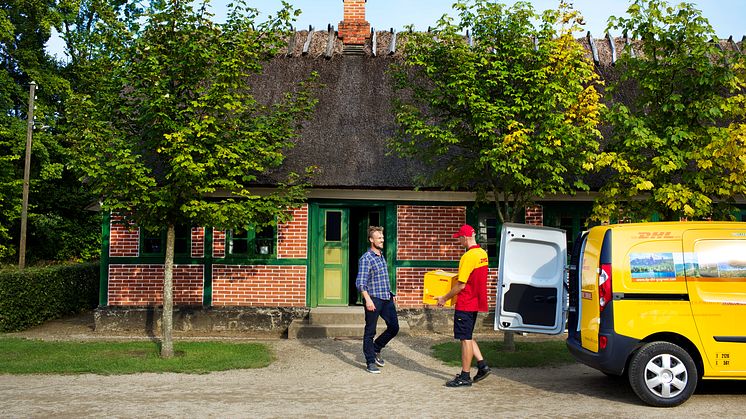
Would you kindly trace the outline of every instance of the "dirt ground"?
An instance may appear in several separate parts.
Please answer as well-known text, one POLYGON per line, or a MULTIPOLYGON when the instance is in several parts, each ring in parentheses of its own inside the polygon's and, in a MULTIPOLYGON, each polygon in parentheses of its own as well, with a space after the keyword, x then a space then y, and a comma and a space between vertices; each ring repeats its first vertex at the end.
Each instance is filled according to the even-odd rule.
MULTIPOLYGON (((273 340, 265 341, 275 352, 276 361, 266 368, 253 370, 236 370, 199 375, 177 374, 137 374, 118 376, 76 375, 68 376, 0 375, 0 417, 22 417, 277 417, 437 417, 458 416, 481 417, 707 417, 730 418, 743 417, 746 409, 746 382, 717 382, 704 384, 685 405, 669 409, 652 408, 642 404, 624 381, 611 379, 593 369, 577 364, 557 368, 493 369, 493 374, 470 388, 446 388, 443 384, 459 370, 445 365, 429 355, 431 344, 450 339, 443 335, 397 337, 382 353, 387 363, 378 376, 364 371, 361 341, 345 339, 273 340)), ((104 336, 93 332, 91 315, 51 322, 25 332, 9 335, 40 339, 147 339, 147 336, 104 336)), ((242 339, 234 336, 219 339, 242 339)))

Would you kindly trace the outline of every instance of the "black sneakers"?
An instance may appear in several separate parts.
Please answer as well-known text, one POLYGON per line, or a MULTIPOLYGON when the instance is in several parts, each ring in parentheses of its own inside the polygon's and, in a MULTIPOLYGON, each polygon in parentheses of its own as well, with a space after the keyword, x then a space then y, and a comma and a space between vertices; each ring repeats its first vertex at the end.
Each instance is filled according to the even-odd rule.
POLYGON ((454 387, 471 386, 472 382, 471 378, 464 378, 459 374, 452 380, 447 382, 446 385, 448 387, 454 387))
POLYGON ((478 373, 474 376, 473 381, 474 382, 478 382, 482 380, 491 373, 491 371, 490 367, 486 366, 483 368, 478 368, 478 373))
POLYGON ((456 375, 456 377, 450 381, 449 380, 446 384, 447 387, 454 387, 471 386, 472 383, 481 381, 491 373, 491 369, 487 366, 482 368, 478 368, 478 373, 474 376, 473 380, 468 377, 464 377, 460 374, 456 375))
POLYGON ((380 374, 381 372, 379 368, 373 363, 369 364, 368 364, 366 369, 367 371, 368 372, 374 374, 380 374))
POLYGON ((367 369, 366 367, 367 372, 375 374, 380 374, 381 372, 379 368, 377 367, 383 367, 385 364, 385 362, 381 356, 380 353, 376 352, 375 355, 374 362, 367 364, 367 369))
POLYGON ((383 358, 381 357, 380 353, 375 353, 375 364, 379 367, 381 367, 385 366, 385 362, 383 358))

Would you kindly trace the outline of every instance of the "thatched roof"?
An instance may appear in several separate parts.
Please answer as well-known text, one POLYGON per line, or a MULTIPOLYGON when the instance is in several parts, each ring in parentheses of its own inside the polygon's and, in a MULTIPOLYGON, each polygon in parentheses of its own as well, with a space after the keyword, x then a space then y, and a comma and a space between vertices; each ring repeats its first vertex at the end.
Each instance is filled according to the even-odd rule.
MULTIPOLYGON (((287 51, 267 64, 257 86, 256 97, 267 104, 314 71, 319 73, 321 82, 324 86, 318 94, 319 102, 312 120, 305 123, 301 135, 282 168, 268 174, 263 183, 269 184, 282 178, 284 173, 291 171, 302 173, 306 166, 317 166, 319 171, 312 181, 313 186, 319 188, 393 189, 411 189, 416 186, 412 176, 427 169, 415 161, 408 161, 387 154, 386 141, 394 135, 395 126, 390 101, 394 93, 387 69, 400 53, 396 46, 408 33, 394 34, 390 31, 376 32, 355 55, 345 54, 343 45, 333 32, 323 31, 298 31, 289 39, 287 51)), ((614 68, 614 59, 629 41, 634 45, 640 41, 606 37, 595 40, 588 36, 577 40, 586 48, 588 59, 593 59, 602 78, 609 79, 619 77, 614 68)), ((720 41, 721 48, 743 51, 744 43, 731 40, 720 41)))
POLYGON ((336 55, 330 59, 307 57, 281 57, 273 60, 265 68, 260 89, 256 94, 258 99, 271 101, 273 96, 280 95, 289 88, 291 83, 301 80, 313 71, 319 72, 320 81, 324 86, 318 93, 318 104, 311 120, 305 123, 295 147, 288 152, 288 157, 281 170, 272 175, 279 175, 285 171, 303 172, 305 167, 318 166, 318 172, 311 182, 316 187, 364 188, 385 189, 412 188, 412 175, 419 169, 415 163, 387 155, 386 140, 394 135, 394 122, 391 106, 392 86, 386 72, 391 60, 373 58, 369 56, 348 56, 336 55))
MULTIPOLYGON (((334 31, 315 31, 301 30, 294 33, 288 40, 286 55, 291 57, 330 58, 342 55, 345 47, 334 31)), ((577 39, 587 52, 587 57, 594 60, 596 64, 601 66, 612 65, 626 44, 631 44, 638 53, 641 41, 628 38, 611 36, 607 33, 604 37, 596 38, 589 33, 585 36, 577 39), (593 49, 597 50, 594 56, 593 49)), ((407 37, 409 32, 398 32, 390 31, 376 31, 371 34, 362 49, 365 56, 380 58, 390 58, 400 56, 400 46, 407 37), (372 48, 375 43, 375 54, 372 48)), ((727 39, 721 39, 717 41, 720 48, 724 50, 746 53, 745 47, 746 35, 739 41, 734 40, 732 36, 727 39)))

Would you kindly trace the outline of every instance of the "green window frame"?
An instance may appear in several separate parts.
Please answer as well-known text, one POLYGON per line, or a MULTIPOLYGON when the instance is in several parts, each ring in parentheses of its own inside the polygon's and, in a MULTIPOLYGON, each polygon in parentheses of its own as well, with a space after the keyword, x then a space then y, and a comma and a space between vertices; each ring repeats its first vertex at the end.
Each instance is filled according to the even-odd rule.
POLYGON ((481 212, 478 214, 477 233, 477 242, 488 254, 488 259, 491 260, 497 261, 499 255, 500 235, 502 226, 494 213, 481 212))
POLYGON ((237 229, 230 229, 226 231, 226 256, 253 259, 270 259, 276 257, 276 242, 277 238, 275 226, 259 228, 248 227, 237 229))
MULTIPOLYGON (((165 256, 167 230, 164 229, 157 233, 151 233, 144 229, 140 229, 140 256, 165 256)), ((175 231, 174 254, 180 256, 189 256, 191 253, 191 234, 192 228, 188 226, 176 226, 175 231)))

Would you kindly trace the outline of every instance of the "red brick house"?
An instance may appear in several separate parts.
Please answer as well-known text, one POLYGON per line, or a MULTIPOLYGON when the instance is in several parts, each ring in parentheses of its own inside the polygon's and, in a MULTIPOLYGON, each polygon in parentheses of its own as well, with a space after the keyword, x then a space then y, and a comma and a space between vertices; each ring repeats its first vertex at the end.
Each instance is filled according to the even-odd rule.
MULTIPOLYGON (((421 170, 417 163, 386 154, 385 141, 395 132, 391 107, 392 86, 386 71, 397 55, 395 32, 372 32, 365 19, 364 0, 344 0, 345 14, 338 31, 298 31, 288 42, 288 52, 267 64, 257 95, 259 99, 269 101, 312 71, 317 71, 324 86, 314 118, 306 123, 295 148, 290 151, 284 169, 299 172, 311 164, 319 168, 306 204, 294 211, 292 221, 271 231, 222 231, 201 227, 177 228, 174 280, 175 330, 264 331, 274 334, 284 334, 292 320, 304 318, 312 308, 357 306, 358 299, 354 284, 358 258, 367 246, 365 231, 369 225, 385 226, 385 254, 400 311, 411 327, 432 327, 434 313, 444 312, 422 305, 423 275, 434 269, 456 269, 463 250, 450 235, 466 222, 477 228, 478 240, 496 260, 499 229, 492 207, 475 207, 473 193, 414 189, 413 176, 421 170)), ((96 317, 97 329, 154 328, 161 301, 165 236, 150 237, 137 229, 129 229, 105 216, 102 256, 100 305, 96 317)), ((591 209, 592 194, 575 197, 558 197, 526 210, 525 222, 549 225, 566 229, 570 238, 579 231, 591 209)), ((624 45, 624 38, 594 40, 589 37, 581 39, 603 77, 624 45)), ((491 269, 490 304, 494 309, 497 269, 491 269)), ((268 173, 266 187, 271 187, 272 173, 268 173)), ((484 323, 491 326, 489 316, 484 323)))

